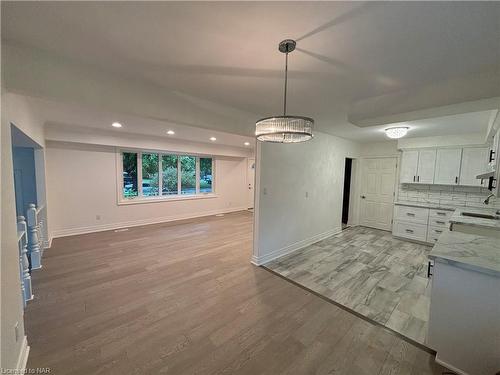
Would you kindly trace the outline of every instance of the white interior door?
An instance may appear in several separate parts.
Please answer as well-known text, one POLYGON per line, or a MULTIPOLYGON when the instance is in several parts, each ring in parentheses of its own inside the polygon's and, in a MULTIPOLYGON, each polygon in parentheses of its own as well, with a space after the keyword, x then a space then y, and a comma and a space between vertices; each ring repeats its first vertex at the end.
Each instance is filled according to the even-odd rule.
POLYGON ((248 196, 248 208, 254 208, 254 193, 255 171, 255 159, 253 158, 248 158, 247 161, 247 174, 248 196))
POLYGON ((391 230, 392 226, 393 207, 396 170, 396 158, 370 158, 362 160, 360 212, 360 225, 386 230, 391 230))

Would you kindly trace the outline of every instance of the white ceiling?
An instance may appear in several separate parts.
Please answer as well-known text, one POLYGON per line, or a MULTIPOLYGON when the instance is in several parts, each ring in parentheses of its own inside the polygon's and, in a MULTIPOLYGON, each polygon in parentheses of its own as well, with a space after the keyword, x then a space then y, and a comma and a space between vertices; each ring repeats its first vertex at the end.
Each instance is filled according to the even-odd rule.
POLYGON ((66 126, 70 126, 80 130, 84 129, 91 133, 96 131, 119 135, 121 134, 138 133, 145 136, 149 136, 159 139, 163 138, 173 140, 179 140, 230 146, 253 150, 255 145, 255 137, 248 137, 235 134, 171 123, 164 121, 96 109, 84 106, 64 103, 56 101, 31 97, 24 97, 34 115, 51 130, 66 126), (123 127, 115 128, 110 125, 115 122, 119 122, 123 127), (173 135, 167 134, 169 130, 175 131, 173 135), (213 136, 216 140, 212 141, 213 136))
MULTIPOLYGON (((2 2, 2 37, 4 41, 46 50, 56 55, 87 63, 106 71, 118 72, 159 85, 171 92, 216 103, 255 115, 255 119, 282 112, 283 57, 277 50, 277 43, 284 38, 295 38, 298 42, 297 50, 289 57, 289 113, 313 117, 318 130, 361 141, 385 139, 380 126, 360 128, 347 122, 349 110, 355 101, 490 71, 500 67, 500 2, 215 2, 2 2)), ((485 114, 472 114, 461 118, 416 122, 410 136, 428 136, 455 133, 476 132, 484 127, 485 114)), ((254 123, 245 117, 243 122, 228 121, 223 130, 248 136, 253 133, 254 123)))

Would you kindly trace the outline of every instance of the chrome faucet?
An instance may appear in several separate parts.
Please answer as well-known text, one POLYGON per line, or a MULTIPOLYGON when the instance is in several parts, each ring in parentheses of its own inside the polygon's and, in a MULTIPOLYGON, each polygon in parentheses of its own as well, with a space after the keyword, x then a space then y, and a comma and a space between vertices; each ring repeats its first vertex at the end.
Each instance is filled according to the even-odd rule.
POLYGON ((487 205, 489 204, 489 202, 490 198, 495 196, 492 192, 484 201, 483 203, 487 205))

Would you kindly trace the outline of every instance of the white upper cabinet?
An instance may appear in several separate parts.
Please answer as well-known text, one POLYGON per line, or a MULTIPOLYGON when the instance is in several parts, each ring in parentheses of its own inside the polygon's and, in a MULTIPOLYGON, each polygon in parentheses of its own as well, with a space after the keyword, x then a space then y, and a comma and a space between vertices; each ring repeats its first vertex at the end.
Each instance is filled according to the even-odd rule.
MULTIPOLYGON (((488 165, 489 147, 472 147, 463 149, 461 167, 459 184, 467 186, 481 186, 481 180, 477 179, 476 180, 476 176, 488 170, 488 165)), ((487 181, 482 181, 485 183, 487 181)))
POLYGON ((462 148, 444 148, 437 150, 435 168, 435 173, 434 184, 451 185, 459 185, 460 170, 462 153, 462 148))
POLYGON ((402 153, 400 173, 400 183, 412 183, 416 182, 417 171, 419 151, 405 151, 402 153))
MULTIPOLYGON (((471 186, 487 186, 488 181, 484 180, 482 185, 481 180, 476 179, 477 175, 483 173, 488 170, 488 160, 490 148, 486 146, 479 146, 475 147, 427 149, 423 148, 419 150, 403 150, 401 160, 400 181, 402 183, 454 185, 471 186)), ((500 148, 498 151, 500 161, 500 148)))
POLYGON ((416 182, 422 184, 430 184, 434 183, 434 176, 436 156, 436 149, 424 149, 417 152, 419 153, 418 162, 417 175, 416 182))

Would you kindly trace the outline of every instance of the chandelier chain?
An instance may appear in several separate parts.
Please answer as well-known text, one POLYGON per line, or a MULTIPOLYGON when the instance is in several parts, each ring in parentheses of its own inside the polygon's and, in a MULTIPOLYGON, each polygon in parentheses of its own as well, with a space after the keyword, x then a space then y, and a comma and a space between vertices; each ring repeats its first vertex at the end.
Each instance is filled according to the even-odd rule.
POLYGON ((288 64, 288 49, 285 55, 285 75, 284 94, 284 104, 283 115, 286 116, 287 97, 287 82, 288 64))

